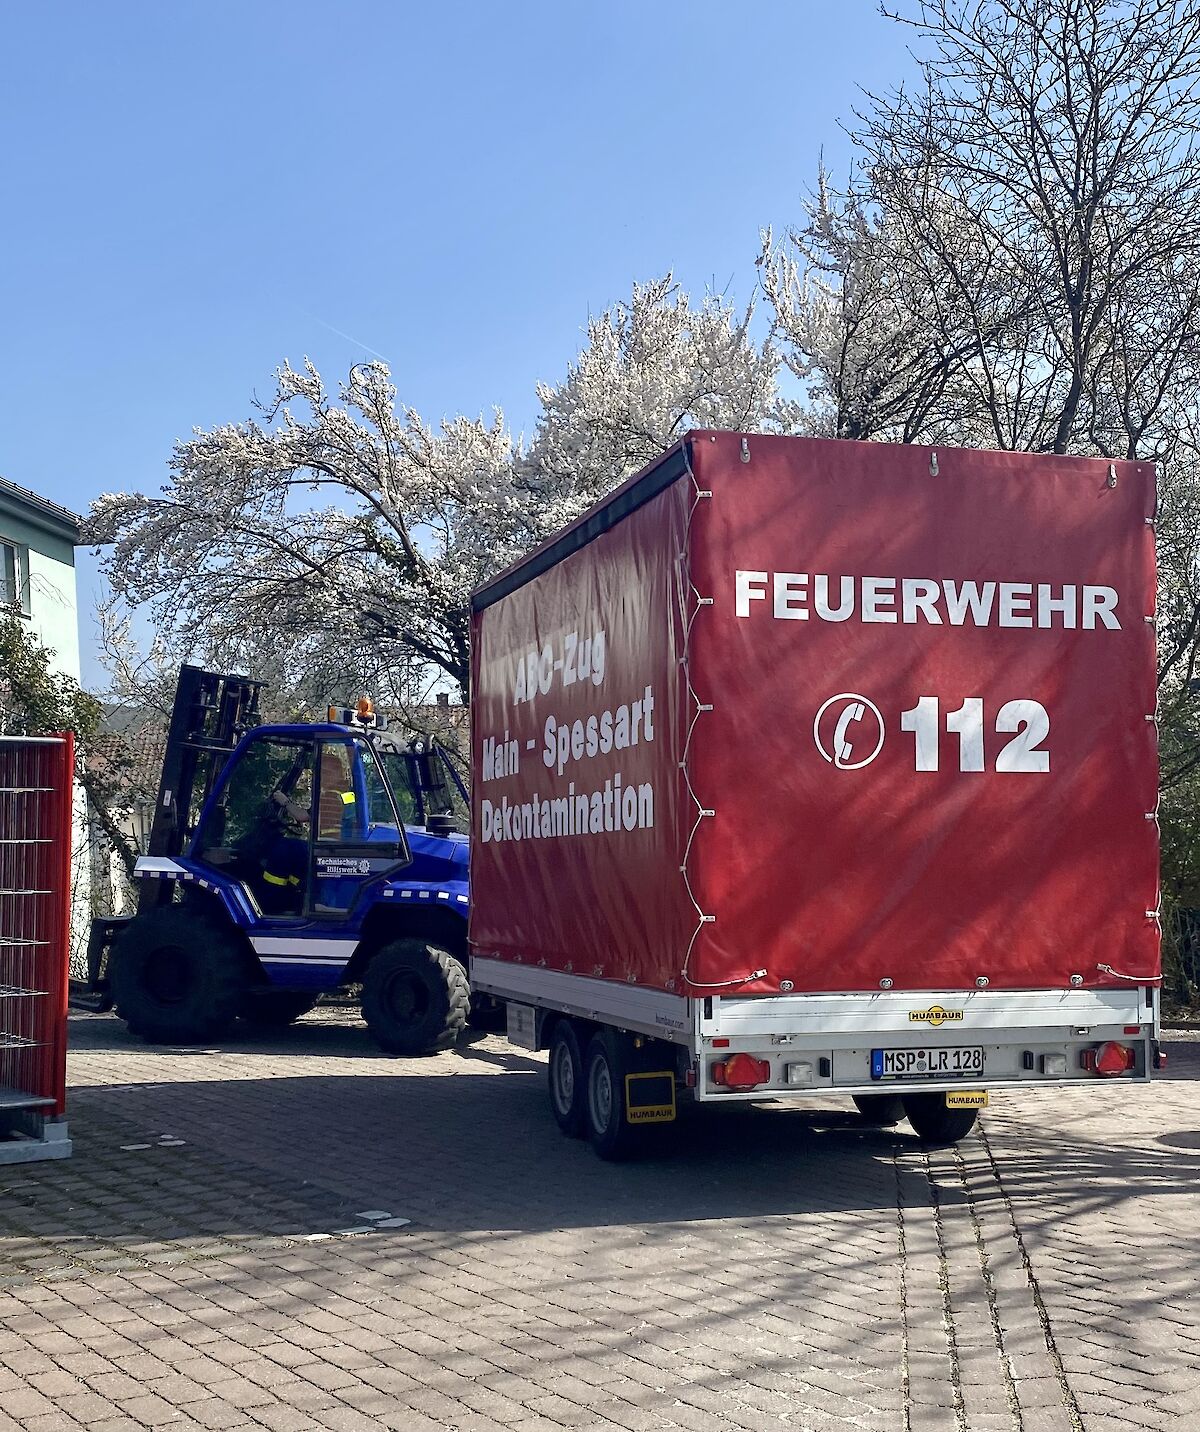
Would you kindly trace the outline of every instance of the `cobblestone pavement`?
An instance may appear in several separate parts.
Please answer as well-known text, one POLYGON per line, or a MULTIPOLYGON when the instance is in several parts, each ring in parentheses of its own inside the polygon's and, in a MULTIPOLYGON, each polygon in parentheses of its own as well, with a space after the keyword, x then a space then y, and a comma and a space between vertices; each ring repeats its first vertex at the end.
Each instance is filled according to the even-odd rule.
POLYGON ((0 1429, 397 1429, 401 1432, 558 1432, 562 1429, 879 1429, 1030 1432, 1197 1426, 1200 1418, 1200 1199, 1200 1042, 1170 1041, 1171 1077, 1150 1087, 998 1097, 982 1128, 956 1151, 925 1154, 909 1133, 867 1129, 847 1108, 708 1110, 671 1134, 656 1161, 612 1167, 558 1134, 544 1105, 544 1063, 490 1037, 431 1060, 386 1060, 348 1016, 318 1015, 270 1043, 234 1042, 218 1050, 150 1050, 108 1017, 72 1019, 72 1161, 0 1168, 0 1429))

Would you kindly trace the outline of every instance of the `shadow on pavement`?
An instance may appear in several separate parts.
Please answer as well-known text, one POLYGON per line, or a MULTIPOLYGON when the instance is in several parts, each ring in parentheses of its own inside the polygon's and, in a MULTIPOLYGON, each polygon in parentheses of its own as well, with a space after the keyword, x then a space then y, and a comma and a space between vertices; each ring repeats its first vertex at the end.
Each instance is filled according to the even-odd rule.
MULTIPOLYGON (((1003 1188, 976 1143, 927 1160, 910 1132, 870 1129, 844 1104, 794 1108, 742 1106, 694 1111, 660 1136, 660 1157, 612 1166, 558 1133, 545 1103, 545 1062, 481 1037, 437 1058, 398 1061, 378 1055, 361 1023, 319 1016, 267 1041, 248 1036, 212 1050, 161 1051, 133 1041, 115 1019, 73 1020, 76 1057, 69 1112, 77 1153, 69 1163, 0 1170, 0 1286, 123 1272, 131 1281, 97 1286, 145 1313, 124 1326, 131 1337, 156 1335, 163 1283, 130 1271, 196 1262, 176 1275, 196 1297, 212 1298, 217 1325, 240 1337, 245 1317, 304 1323, 332 1339, 330 1319, 379 1319, 380 1336, 427 1339, 413 1346, 452 1365, 459 1317, 535 1366, 571 1365, 581 1346, 618 1362, 630 1349, 689 1354, 702 1347, 715 1367, 755 1365, 790 1388, 835 1358, 838 1395, 854 1390, 858 1426, 903 1426, 895 1401, 898 1369, 906 1318, 937 1321, 942 1305, 904 1308, 902 1225, 928 1244, 931 1218, 964 1201, 1011 1200, 1040 1241, 1094 1207, 1109 1213, 1104 1271, 1127 1245, 1131 1269, 1146 1270, 1145 1215, 1192 1197, 1200 1167, 1189 1130, 1156 1139, 1145 1123, 1150 1091, 1140 1089, 1136 1117, 1071 1121, 1085 1094, 1028 1096, 987 1115, 1003 1188), (367 1209, 411 1219, 409 1227, 306 1244, 359 1221, 367 1209)), ((1159 1295, 1122 1276, 1119 1318, 1153 1326, 1159 1295)), ((1172 1051, 1173 1118, 1200 1065, 1196 1044, 1172 1051)), ((1162 1265, 1186 1277, 1194 1244, 1162 1243, 1162 1265)), ((1012 1287, 1014 1253, 1002 1239, 991 1244, 1012 1287)), ((1066 1226, 1061 1243, 1071 1271, 1082 1232, 1066 1226)))
MULTIPOLYGON (((72 1087, 69 1117, 78 1146, 73 1170, 82 1173, 95 1139, 109 1150, 170 1131, 186 1140, 188 1162, 205 1159, 217 1180, 232 1159, 275 1177, 301 1180, 445 1229, 543 1229, 781 1215, 823 1210, 896 1209, 895 1151, 919 1147, 911 1134, 870 1128, 849 1108, 784 1109, 778 1106, 683 1110, 678 1124, 647 1131, 653 1156, 619 1166, 600 1162, 587 1145, 561 1136, 546 1106, 545 1062, 485 1036, 472 1036, 451 1053, 412 1061, 381 1056, 360 1022, 308 1020, 268 1040, 248 1034, 215 1049, 162 1050, 135 1040, 116 1019, 81 1016, 72 1021, 72 1048, 86 1051, 89 1071, 108 1072, 120 1083, 72 1087)), ((925 1175, 914 1168, 900 1173, 924 1202, 925 1175)), ((172 1151, 150 1150, 147 1157, 165 1163, 172 1151)))
MULTIPOLYGON (((623 1165, 604 1164, 585 1144, 561 1136, 546 1105, 544 1060, 475 1040, 446 1055, 413 1061, 379 1056, 360 1024, 308 1022, 268 1041, 247 1038, 216 1050, 167 1052, 138 1043, 115 1020, 92 1017, 75 1030, 97 1072, 113 1057, 113 1076, 130 1081, 72 1088, 69 1116, 77 1149, 68 1177, 84 1188, 94 1167, 101 1181, 144 1181, 188 1171, 171 1200, 196 1187, 221 1211, 222 1231, 235 1233, 260 1184, 316 1191, 352 1210, 376 1205, 432 1228, 451 1230, 546 1230, 805 1215, 880 1212, 929 1202, 929 1179, 918 1142, 904 1124, 892 1131, 870 1128, 848 1107, 738 1106, 682 1110, 678 1124, 648 1130, 652 1156, 623 1165), (121 1146, 155 1139, 166 1131, 185 1140, 185 1145, 126 1153, 121 1146), (294 1054, 300 1073, 290 1074, 283 1054, 294 1054)), ((1193 1192, 1200 1169, 1200 1138, 1184 1133, 1110 1149, 1086 1137, 1006 1121, 997 1128, 1001 1173, 1033 1196, 1060 1188, 1066 1165, 1091 1201, 1114 1205, 1138 1195, 1193 1192)), ((963 1200, 961 1182, 946 1179, 937 1195, 944 1205, 963 1200)), ((61 1175, 43 1166, 33 1177, 52 1183, 61 1175)), ((983 1187, 977 1196, 1000 1196, 1000 1188, 983 1187)))
MULTIPOLYGON (((239 1023, 231 1036, 214 1045, 193 1044, 177 1046, 150 1044, 130 1034, 118 1018, 75 1013, 68 1019, 68 1043, 72 1051, 113 1051, 128 1057, 162 1058, 249 1054, 279 1056, 358 1058, 376 1061, 393 1061, 377 1047, 358 1012, 332 1008, 307 1017, 282 1031, 263 1032, 239 1023)), ((503 1067, 537 1067, 537 1062, 515 1050, 496 1048, 488 1031, 471 1029, 461 1038, 453 1053, 459 1057, 474 1058, 503 1067)))

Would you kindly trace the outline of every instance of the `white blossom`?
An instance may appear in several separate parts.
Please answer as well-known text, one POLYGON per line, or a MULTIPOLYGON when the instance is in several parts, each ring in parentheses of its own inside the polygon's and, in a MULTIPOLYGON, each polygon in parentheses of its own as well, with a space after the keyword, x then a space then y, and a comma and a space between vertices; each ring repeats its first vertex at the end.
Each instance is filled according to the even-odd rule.
POLYGON ((634 287, 631 299, 613 306, 588 322, 586 345, 559 385, 538 385, 541 412, 524 469, 535 489, 551 499, 544 516, 550 528, 571 517, 637 471, 691 429, 786 430, 797 420, 794 407, 779 396, 780 358, 771 339, 758 344, 751 335, 752 308, 739 312, 723 298, 709 294, 695 307, 669 274, 651 283, 634 287))
POLYGON ((428 688, 431 670, 467 687, 469 656, 468 594, 695 426, 783 426, 789 415, 777 392, 778 355, 750 335, 751 312, 737 313, 722 299, 707 297, 695 307, 667 275, 589 323, 587 344, 561 384, 539 386, 540 413, 529 449, 511 434, 500 412, 491 419, 454 417, 434 428, 398 400, 386 363, 358 364, 332 394, 311 361, 277 370, 275 392, 251 420, 193 432, 170 456, 170 482, 157 494, 106 494, 92 508, 87 535, 106 551, 103 568, 120 602, 151 610, 163 641, 177 654, 267 675, 300 697, 349 690, 386 670, 402 685, 428 688))

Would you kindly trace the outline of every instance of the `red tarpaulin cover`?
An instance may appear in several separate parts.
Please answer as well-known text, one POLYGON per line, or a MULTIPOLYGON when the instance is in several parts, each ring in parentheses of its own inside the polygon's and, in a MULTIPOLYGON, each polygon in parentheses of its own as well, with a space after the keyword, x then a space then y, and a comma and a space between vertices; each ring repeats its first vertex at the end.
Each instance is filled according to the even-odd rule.
POLYGON ((699 993, 877 989, 886 978, 902 989, 1065 987, 1074 973, 1095 985, 1158 975, 1157 869, 1155 705, 1153 471, 1150 465, 1052 457, 901 447, 749 435, 698 433, 688 443, 691 471, 547 571, 476 612, 474 707, 475 824, 472 933, 474 952, 699 993), (547 646, 553 667, 568 640, 604 631, 604 678, 542 688, 547 646), (646 698, 649 685, 654 739, 603 752, 602 721, 646 698), (623 793, 615 831, 605 827, 605 787, 620 774, 623 793), (516 760, 485 765, 484 741, 506 732, 516 760), (517 699, 519 659, 533 676, 533 700, 517 699), (686 768, 696 802, 679 779, 687 729, 686 768), (533 814, 514 835, 512 806, 533 814), (594 827, 579 829, 581 792, 594 827))
POLYGON ((677 974, 689 931, 680 869, 679 732, 683 711, 680 687, 679 558, 685 538, 689 494, 678 482, 565 560, 476 615, 474 627, 472 713, 473 737, 472 946, 477 955, 521 956, 526 963, 667 987, 677 974), (485 743, 499 742, 501 775, 485 743), (593 754, 588 754, 588 722, 593 721, 593 754))

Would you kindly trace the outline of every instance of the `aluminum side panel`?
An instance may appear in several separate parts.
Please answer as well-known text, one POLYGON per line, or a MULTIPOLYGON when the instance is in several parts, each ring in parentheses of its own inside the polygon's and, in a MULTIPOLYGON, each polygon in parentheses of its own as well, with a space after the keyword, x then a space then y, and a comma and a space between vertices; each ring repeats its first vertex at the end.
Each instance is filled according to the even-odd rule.
POLYGON ((473 956, 469 964, 472 989, 514 1002, 557 1011, 629 1031, 645 1034, 671 1042, 693 1046, 696 1015, 694 1002, 669 992, 567 974, 549 969, 473 956))

